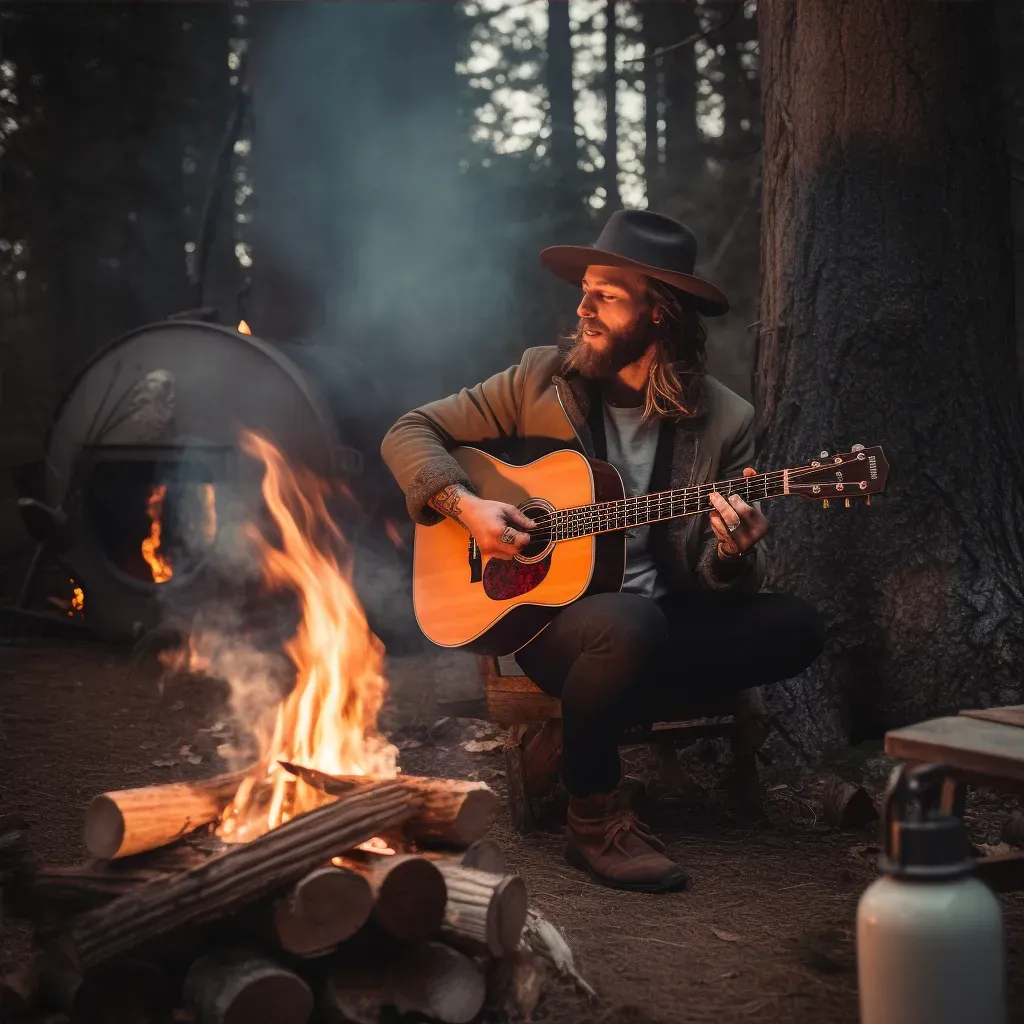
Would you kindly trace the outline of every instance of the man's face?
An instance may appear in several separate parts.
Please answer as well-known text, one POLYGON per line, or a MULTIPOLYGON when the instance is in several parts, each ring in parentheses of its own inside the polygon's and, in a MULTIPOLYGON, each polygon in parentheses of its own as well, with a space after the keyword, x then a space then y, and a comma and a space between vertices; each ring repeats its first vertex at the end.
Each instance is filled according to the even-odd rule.
POLYGON ((569 359, 583 376, 593 379, 611 378, 620 370, 638 361, 654 343, 655 337, 652 318, 654 310, 648 299, 639 273, 622 268, 590 266, 582 282, 583 297, 577 310, 580 320, 573 336, 573 348, 569 359))

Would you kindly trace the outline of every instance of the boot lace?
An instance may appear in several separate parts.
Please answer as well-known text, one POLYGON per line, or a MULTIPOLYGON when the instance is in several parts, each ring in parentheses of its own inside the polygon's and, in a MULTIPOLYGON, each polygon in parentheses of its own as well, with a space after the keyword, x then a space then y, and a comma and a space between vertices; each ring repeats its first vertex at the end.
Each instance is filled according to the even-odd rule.
POLYGON ((627 857, 630 852, 626 849, 625 842, 632 834, 659 853, 666 853, 666 846, 650 832, 645 824, 638 819, 634 811, 627 809, 621 809, 610 816, 606 824, 602 852, 607 852, 613 845, 627 857))

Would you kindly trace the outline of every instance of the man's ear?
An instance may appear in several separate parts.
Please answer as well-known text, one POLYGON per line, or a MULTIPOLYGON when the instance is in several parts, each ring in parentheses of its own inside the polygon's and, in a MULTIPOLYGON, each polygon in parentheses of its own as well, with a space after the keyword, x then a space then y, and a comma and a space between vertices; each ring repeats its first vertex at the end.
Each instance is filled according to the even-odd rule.
POLYGON ((660 306, 656 305, 653 310, 652 315, 652 319, 653 323, 658 324, 662 322, 663 318, 663 312, 660 306))

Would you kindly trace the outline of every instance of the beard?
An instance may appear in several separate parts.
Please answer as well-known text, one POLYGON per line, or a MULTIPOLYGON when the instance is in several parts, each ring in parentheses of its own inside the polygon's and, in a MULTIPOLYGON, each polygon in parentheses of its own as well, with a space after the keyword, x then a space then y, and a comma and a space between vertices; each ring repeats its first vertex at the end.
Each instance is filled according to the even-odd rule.
POLYGON ((595 318, 581 319, 570 338, 572 347, 567 357, 567 364, 589 380, 604 380, 612 378, 622 369, 638 361, 656 339, 654 324, 638 321, 624 330, 614 331, 595 318), (584 334, 584 328, 600 330, 608 338, 608 344, 600 351, 589 344, 584 334))

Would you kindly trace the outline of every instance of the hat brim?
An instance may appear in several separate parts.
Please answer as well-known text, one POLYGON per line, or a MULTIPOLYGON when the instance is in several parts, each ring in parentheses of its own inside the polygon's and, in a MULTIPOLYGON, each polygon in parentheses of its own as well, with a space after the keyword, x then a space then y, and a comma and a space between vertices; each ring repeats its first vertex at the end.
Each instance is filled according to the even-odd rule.
POLYGON ((570 284, 580 286, 589 266, 610 266, 634 269, 648 276, 664 282, 690 295, 694 300, 694 308, 704 316, 718 316, 729 312, 730 305, 724 294, 712 284, 694 275, 662 270, 594 247, 561 245, 545 248, 540 254, 541 262, 556 276, 570 284))

